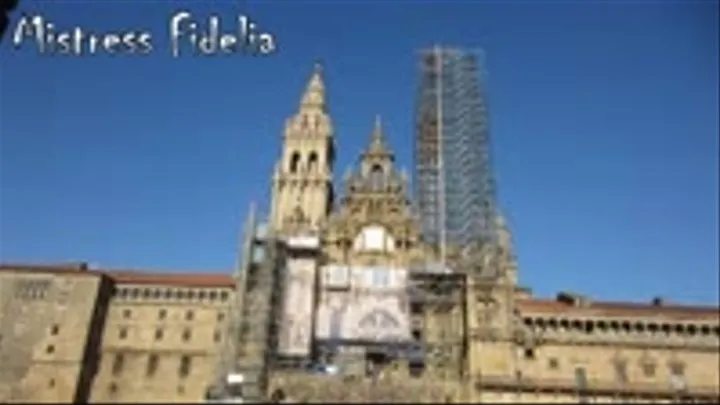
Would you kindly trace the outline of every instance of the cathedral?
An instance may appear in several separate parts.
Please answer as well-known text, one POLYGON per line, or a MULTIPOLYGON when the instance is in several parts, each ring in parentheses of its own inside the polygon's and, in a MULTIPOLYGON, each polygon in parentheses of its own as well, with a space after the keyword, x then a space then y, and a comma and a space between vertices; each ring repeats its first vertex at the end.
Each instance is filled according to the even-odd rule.
POLYGON ((342 175, 340 191, 333 187, 336 146, 322 69, 316 66, 303 92, 296 113, 285 122, 281 155, 273 171, 269 218, 258 218, 254 210, 249 213, 240 266, 223 274, 179 273, 93 268, 85 264, 0 264, 0 402, 104 402, 127 403, 174 402, 491 402, 598 402, 717 402, 720 398, 720 313, 719 308, 682 306, 658 299, 645 303, 608 302, 565 291, 551 299, 534 297, 531 290, 521 285, 510 232, 501 215, 497 215, 498 241, 462 248, 448 246, 441 251, 423 241, 419 218, 411 202, 408 176, 396 163, 379 117, 368 123, 367 141, 354 169, 342 175))

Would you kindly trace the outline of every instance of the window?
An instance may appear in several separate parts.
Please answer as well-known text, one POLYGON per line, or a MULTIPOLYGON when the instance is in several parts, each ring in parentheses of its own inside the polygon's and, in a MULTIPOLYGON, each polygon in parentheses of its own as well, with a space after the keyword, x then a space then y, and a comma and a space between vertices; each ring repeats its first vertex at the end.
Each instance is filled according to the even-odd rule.
POLYGON ((114 383, 110 383, 108 390, 111 395, 116 394, 118 390, 118 388, 117 384, 113 382, 114 383))
POLYGON ((164 336, 164 333, 162 329, 158 328, 155 332, 155 340, 162 340, 164 336))
POLYGON ((614 362, 615 376, 617 383, 624 384, 628 382, 627 362, 622 359, 615 359, 614 362))
POLYGON ((162 320, 166 319, 167 315, 167 311, 165 309, 161 309, 158 314, 158 318, 161 320, 162 320))
POLYGON ((218 322, 222 322, 225 318, 225 314, 223 312, 219 312, 217 315, 217 320, 218 322))
POLYGON ((646 362, 641 365, 642 371, 645 377, 654 377, 656 373, 656 366, 654 363, 650 362, 646 362))
POLYGON ((188 356, 182 356, 180 361, 179 374, 180 377, 186 377, 190 374, 191 364, 191 358, 188 356))
POLYGON ((685 363, 675 360, 674 360, 669 363, 670 379, 670 383, 673 389, 677 391, 685 391, 687 388, 686 380, 684 375, 685 373, 685 363))
POLYGON ((220 293, 220 300, 222 301, 226 301, 228 298, 228 293, 225 291, 224 291, 220 293))
POLYGON ((52 345, 48 345, 46 348, 46 353, 49 354, 53 354, 55 350, 55 347, 52 345))
POLYGON ((587 375, 586 371, 584 367, 579 367, 575 369, 575 375, 576 387, 580 390, 584 390, 588 387, 587 375))
POLYGON ((685 365, 684 363, 680 361, 674 360, 669 363, 669 367, 670 373, 673 376, 681 377, 684 376, 685 372, 685 365))
POLYGON ((345 287, 349 282, 349 268, 345 266, 329 265, 323 268, 323 272, 325 279, 325 283, 331 286, 340 287, 345 287))
POLYGON ((126 338, 127 336, 127 328, 125 327, 121 327, 118 335, 121 340, 126 338))
POLYGON ((148 376, 152 376, 156 373, 158 366, 158 362, 159 360, 157 355, 153 354, 151 354, 148 359, 146 374, 148 376))
POLYGON ((50 332, 53 336, 58 334, 59 332, 59 325, 56 324, 51 327, 51 331, 50 332))
POLYGON ((372 285, 375 287, 388 287, 390 283, 390 278, 389 269, 381 268, 372 269, 372 285))
POLYGON ((286 400, 286 395, 282 389, 275 389, 271 395, 271 402, 278 403, 284 402, 285 398, 286 400))
POLYGON ((584 367, 579 367, 575 369, 575 373, 576 387, 578 391, 580 391, 579 395, 578 402, 583 403, 587 403, 587 399, 586 395, 584 391, 588 388, 588 384, 586 371, 584 367))
POLYGON ((117 375, 121 373, 123 369, 124 365, 124 358, 123 354, 119 353, 115 355, 111 370, 113 375, 117 375))
POLYGON ((128 319, 131 317, 132 313, 130 309, 124 309, 122 313, 123 318, 128 319))
POLYGON ((214 334, 213 338, 216 343, 221 341, 221 333, 219 331, 215 331, 214 334))
POLYGON ((55 387, 56 383, 55 379, 51 378, 48 383, 49 388, 53 388, 55 387))
POLYGON ((300 155, 298 152, 294 152, 291 157, 290 161, 289 170, 291 173, 295 173, 299 170, 300 160, 300 155))
POLYGON ((191 338, 191 331, 190 329, 186 329, 183 331, 182 338, 185 341, 189 341, 191 338))
POLYGON ((194 312, 192 311, 187 311, 185 315, 185 320, 190 321, 192 321, 194 317, 194 312))
POLYGON ((548 365, 549 369, 553 370, 557 370, 559 367, 559 362, 557 358, 550 358, 548 361, 548 365))
POLYGON ((380 191, 383 189, 384 181, 384 176, 382 166, 376 165, 371 168, 370 174, 370 186, 372 191, 380 191))
POLYGON ((15 283, 14 294, 16 298, 24 300, 29 300, 44 299, 48 290, 51 286, 51 282, 47 280, 19 280, 15 283))
POLYGON ((532 360, 536 359, 535 358, 535 353, 533 348, 526 348, 524 351, 524 355, 525 359, 532 360))
POLYGON ((312 173, 316 171, 317 170, 318 162, 318 155, 314 152, 312 152, 309 157, 308 162, 308 171, 312 173))
POLYGON ((213 291, 209 292, 209 299, 212 300, 216 300, 217 298, 217 293, 216 291, 213 291))

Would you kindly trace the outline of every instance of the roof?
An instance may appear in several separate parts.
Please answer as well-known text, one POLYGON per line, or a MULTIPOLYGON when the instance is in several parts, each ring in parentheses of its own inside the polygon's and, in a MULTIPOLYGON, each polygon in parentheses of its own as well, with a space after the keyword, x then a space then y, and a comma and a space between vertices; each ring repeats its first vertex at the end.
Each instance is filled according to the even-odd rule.
POLYGON ((6 263, 0 263, 0 272, 25 272, 44 273, 70 275, 85 276, 99 276, 103 274, 96 272, 88 271, 88 266, 84 263, 69 263, 47 264, 28 264, 6 263))
POLYGON ((605 301, 591 302, 584 305, 575 306, 571 304, 555 300, 534 298, 530 299, 522 299, 517 302, 520 311, 527 315, 534 314, 541 315, 556 315, 565 314, 577 316, 602 317, 659 317, 680 320, 684 319, 691 320, 705 319, 720 322, 720 308, 709 306, 694 306, 665 304, 659 305, 654 305, 650 303, 626 302, 609 302, 605 301))
POLYGON ((196 287, 220 287, 233 288, 235 285, 235 281, 229 274, 219 273, 182 273, 154 272, 154 273, 135 271, 124 271, 105 271, 105 273, 118 283, 125 284, 142 284, 165 285, 196 287))
MULTIPOLYGON (((693 320, 704 319, 720 322, 720 308, 711 306, 694 306, 663 304, 657 305, 646 303, 594 301, 583 305, 573 305, 569 303, 551 299, 526 298, 517 300, 518 307, 524 315, 556 315, 565 314, 575 316, 602 317, 656 317, 680 320, 693 320)), ((233 288, 236 284, 230 273, 193 272, 191 273, 113 269, 92 269, 85 263, 66 263, 62 264, 0 264, 0 271, 27 271, 62 274, 106 276, 120 284, 135 284, 219 288, 233 288)))
POLYGON ((117 269, 99 269, 91 268, 85 263, 68 263, 66 264, 0 264, 0 271, 27 271, 31 272, 70 275, 105 276, 120 284, 170 285, 171 286, 232 288, 236 285, 230 273, 222 273, 198 272, 186 273, 176 272, 131 270, 117 269))

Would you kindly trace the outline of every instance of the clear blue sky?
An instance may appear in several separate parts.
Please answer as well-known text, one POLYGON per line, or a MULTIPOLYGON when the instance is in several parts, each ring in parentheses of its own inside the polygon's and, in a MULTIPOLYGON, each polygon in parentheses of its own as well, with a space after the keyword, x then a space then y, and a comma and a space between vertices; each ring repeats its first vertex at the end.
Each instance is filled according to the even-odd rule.
POLYGON ((267 207, 271 169, 278 156, 284 119, 295 110, 315 58, 323 58, 340 151, 337 171, 340 175, 365 144, 376 112, 383 115, 389 138, 403 166, 410 167, 416 49, 438 42, 485 48, 496 168, 501 202, 514 232, 522 281, 544 297, 564 288, 606 299, 648 300, 655 295, 692 303, 718 303, 718 4, 712 1, 494 2, 344 2, 258 1, 242 6, 240 2, 106 1, 21 1, 20 11, 41 13, 60 27, 81 26, 98 31, 141 28, 153 30, 156 50, 148 57, 39 57, 30 46, 13 52, 6 38, 0 49, 0 256, 1 261, 43 262, 86 260, 104 266, 192 271, 231 270, 236 252, 237 235, 251 199, 267 207), (270 57, 171 58, 166 41, 168 16, 183 6, 201 17, 215 11, 228 19, 245 10, 276 37, 280 52, 270 57))

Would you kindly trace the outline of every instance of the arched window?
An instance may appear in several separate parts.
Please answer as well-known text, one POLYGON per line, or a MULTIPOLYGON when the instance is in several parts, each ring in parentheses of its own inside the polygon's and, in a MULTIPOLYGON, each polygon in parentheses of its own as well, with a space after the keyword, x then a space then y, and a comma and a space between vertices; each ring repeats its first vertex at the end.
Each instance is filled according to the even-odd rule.
POLYGON ((291 157, 290 161, 290 165, 289 169, 291 173, 295 173, 298 171, 300 163, 300 159, 301 159, 300 155, 298 152, 294 152, 291 157))
POLYGON ((384 175, 382 167, 379 165, 374 165, 370 172, 370 186, 373 191, 378 191, 382 190, 384 183, 384 175))
POLYGON ((318 155, 314 152, 312 152, 309 157, 308 162, 308 171, 310 172, 314 172, 317 170, 318 160, 318 155))

